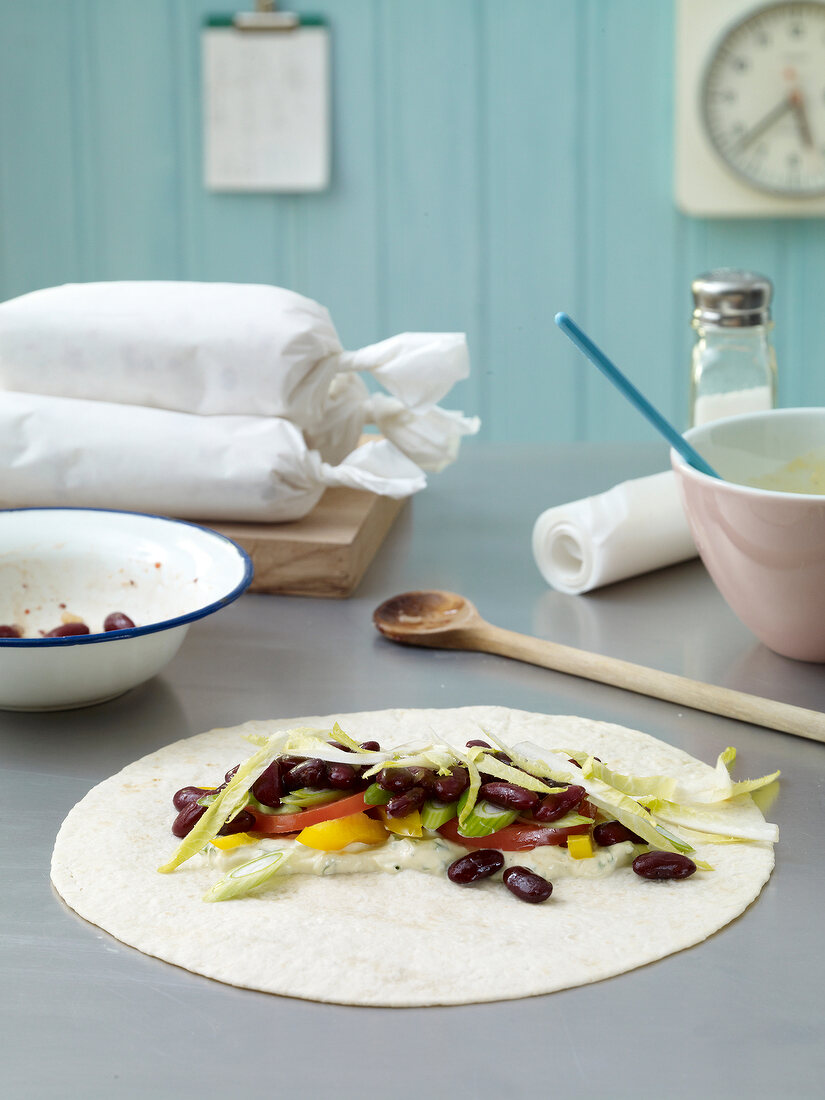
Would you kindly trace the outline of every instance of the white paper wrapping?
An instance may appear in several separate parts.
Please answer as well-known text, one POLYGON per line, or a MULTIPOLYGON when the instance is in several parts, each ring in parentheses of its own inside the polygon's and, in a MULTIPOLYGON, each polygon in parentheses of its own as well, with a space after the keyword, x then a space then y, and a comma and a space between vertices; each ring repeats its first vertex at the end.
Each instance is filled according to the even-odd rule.
POLYGON ((269 285, 159 281, 119 281, 64 285, 35 291, 0 304, 0 389, 113 402, 210 415, 238 414, 285 417, 309 433, 325 431, 331 419, 340 422, 344 415, 363 426, 370 392, 357 374, 366 372, 406 406, 419 410, 437 404, 470 369, 465 336, 461 333, 404 333, 356 351, 344 351, 327 310, 316 302, 286 289, 269 285))
POLYGON ((462 436, 477 432, 480 421, 437 405, 455 383, 469 375, 469 354, 463 333, 404 333, 355 351, 344 351, 327 311, 316 302, 280 287, 245 284, 174 282, 115 282, 66 285, 37 291, 0 304, 0 501, 4 506, 62 504, 158 511, 187 518, 283 521, 299 518, 313 508, 326 486, 345 485, 401 498, 425 486, 425 471, 438 471, 455 459, 462 436), (386 440, 358 447, 363 430, 374 423, 386 440), (360 375, 370 375, 384 390, 372 393, 360 375))
POLYGON ((533 529, 532 548, 537 565, 547 583, 564 593, 579 594, 633 576, 692 558, 697 552, 682 509, 674 474, 670 470, 647 477, 626 481, 601 494, 548 509, 538 517, 533 529))
POLYGON ((403 498, 425 487, 426 478, 419 466, 386 439, 363 444, 337 465, 326 463, 318 452, 308 448, 300 430, 283 418, 227 416, 210 417, 111 403, 17 393, 0 393, 0 507, 72 506, 105 507, 173 515, 179 518, 279 522, 297 519, 309 512, 328 486, 345 486, 403 498))

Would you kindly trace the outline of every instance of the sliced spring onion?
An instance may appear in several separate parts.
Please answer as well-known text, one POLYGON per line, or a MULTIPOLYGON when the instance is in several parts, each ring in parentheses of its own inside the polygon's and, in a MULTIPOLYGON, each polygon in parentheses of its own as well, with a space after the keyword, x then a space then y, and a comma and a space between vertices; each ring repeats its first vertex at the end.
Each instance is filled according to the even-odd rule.
POLYGON ((386 805, 392 796, 391 793, 385 790, 376 783, 371 783, 363 793, 364 801, 369 805, 386 805))
POLYGON ((497 806, 483 799, 476 801, 462 823, 461 819, 462 802, 468 794, 466 790, 459 800, 459 823, 458 830, 459 834, 468 837, 482 837, 495 832, 513 823, 518 816, 517 812, 497 806))
POLYGON ((425 801, 420 811, 421 823, 423 828, 434 831, 456 816, 458 812, 458 801, 448 803, 430 799, 425 801))
POLYGON ((342 797, 342 791, 330 789, 319 789, 299 788, 284 795, 281 800, 281 807, 287 808, 288 812, 293 812, 297 809, 326 804, 342 797))
POLYGON ((277 851, 264 854, 244 863, 230 871, 225 877, 211 887, 202 900, 209 902, 223 901, 246 896, 269 881, 283 866, 287 853, 283 851, 277 851))

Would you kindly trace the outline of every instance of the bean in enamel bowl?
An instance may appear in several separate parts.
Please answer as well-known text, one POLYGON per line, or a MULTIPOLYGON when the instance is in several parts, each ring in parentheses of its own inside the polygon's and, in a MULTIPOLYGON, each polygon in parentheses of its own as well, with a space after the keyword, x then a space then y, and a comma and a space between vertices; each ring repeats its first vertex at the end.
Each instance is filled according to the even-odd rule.
POLYGON ((190 624, 220 610, 243 593, 252 579, 252 564, 244 551, 225 536, 190 523, 144 514, 92 508, 32 508, 0 510, 0 624, 14 629, 0 630, 0 709, 25 710, 68 709, 108 700, 151 678, 171 660, 182 643, 190 624), (127 617, 136 625, 128 626, 114 614, 127 617), (78 634, 80 618, 88 632, 78 634))

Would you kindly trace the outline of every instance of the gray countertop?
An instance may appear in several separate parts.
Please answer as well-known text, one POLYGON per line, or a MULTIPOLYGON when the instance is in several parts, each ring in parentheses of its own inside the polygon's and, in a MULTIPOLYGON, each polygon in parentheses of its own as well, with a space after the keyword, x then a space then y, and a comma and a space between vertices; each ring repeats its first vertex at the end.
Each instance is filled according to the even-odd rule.
POLYGON ((704 1097, 821 1096, 825 1062, 821 1032, 825 970, 820 929, 825 877, 822 804, 825 746, 492 656, 397 647, 374 633, 370 613, 387 596, 417 588, 443 588, 463 593, 495 624, 816 710, 825 710, 824 669, 780 658, 761 646, 727 609, 697 559, 576 598, 547 589, 532 560, 529 533, 543 509, 666 467, 666 452, 658 445, 580 445, 496 447, 473 444, 405 508, 354 597, 336 601, 250 595, 191 629, 178 656, 161 676, 116 700, 85 710, 41 714, 0 713, 0 864, 3 874, 0 908, 3 1083, 8 1097, 43 1098, 234 1096, 369 1097, 542 1095, 704 1097), (49 885, 49 858, 60 821, 91 786, 147 752, 178 738, 251 719, 409 706, 446 707, 480 703, 583 716, 639 728, 711 762, 728 743, 738 746, 740 776, 782 769, 781 793, 769 813, 782 829, 776 871, 758 901, 734 923, 697 947, 600 983, 528 1000, 450 1008, 386 1010, 323 1005, 239 990, 178 969, 122 945, 66 908, 49 885))

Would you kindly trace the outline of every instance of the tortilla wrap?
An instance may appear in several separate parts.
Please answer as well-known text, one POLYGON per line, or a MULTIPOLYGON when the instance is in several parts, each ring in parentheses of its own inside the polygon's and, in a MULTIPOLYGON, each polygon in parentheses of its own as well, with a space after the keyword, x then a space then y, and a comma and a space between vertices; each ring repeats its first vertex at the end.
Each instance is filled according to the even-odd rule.
MULTIPOLYGON (((144 953, 229 984, 282 995, 350 1005, 403 1006, 462 1004, 532 996, 605 979, 701 942, 743 912, 758 895, 775 862, 770 843, 701 844, 691 835, 698 856, 715 868, 682 881, 646 881, 625 866, 604 879, 558 878, 552 898, 539 905, 524 904, 499 882, 485 881, 461 888, 444 878, 418 872, 278 876, 258 895, 210 905, 201 899, 218 876, 199 856, 168 875, 156 871, 178 846, 171 832, 173 792, 187 785, 211 785, 254 750, 245 736, 309 725, 329 729, 335 720, 358 741, 376 739, 387 749, 419 737, 461 746, 487 729, 510 745, 526 739, 545 748, 586 749, 616 770, 639 775, 668 774, 684 780, 707 777, 712 768, 642 732, 576 717, 547 716, 498 707, 478 706, 447 710, 396 710, 248 723, 179 741, 147 756, 92 789, 68 814, 55 843, 50 877, 61 897, 82 917, 144 953)), ((737 826, 764 820, 747 794, 726 809, 737 826)))

